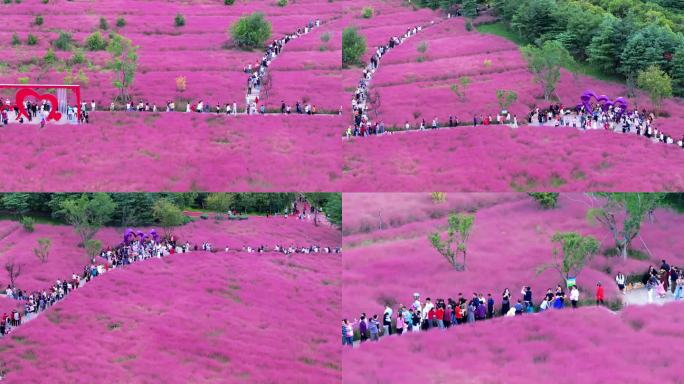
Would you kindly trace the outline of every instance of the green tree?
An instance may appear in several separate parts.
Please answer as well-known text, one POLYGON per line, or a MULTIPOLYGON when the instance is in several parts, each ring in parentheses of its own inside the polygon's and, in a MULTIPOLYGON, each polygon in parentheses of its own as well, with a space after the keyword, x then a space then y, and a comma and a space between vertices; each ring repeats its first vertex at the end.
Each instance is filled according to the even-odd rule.
POLYGON ((475 0, 463 0, 461 7, 462 12, 463 16, 467 17, 468 18, 472 18, 476 17, 478 13, 477 6, 477 1, 475 0))
POLYGON ((528 195, 538 202, 543 209, 551 209, 556 207, 559 197, 559 193, 547 192, 539 192, 535 193, 528 193, 528 195))
POLYGON ((573 59, 565 48, 557 41, 547 41, 540 47, 529 45, 521 48, 522 53, 528 64, 529 70, 533 73, 536 82, 542 86, 544 99, 548 101, 555 90, 557 84, 561 76, 560 69, 565 66, 566 68, 573 69, 575 64, 573 59))
POLYGON ((523 0, 524 5, 517 8, 515 13, 512 18, 511 23, 512 27, 517 30, 521 37, 531 42, 538 38, 543 41, 554 37, 559 33, 564 30, 564 21, 568 15, 559 15, 558 3, 554 0, 523 0))
POLYGON ((329 198, 324 205, 323 209, 327 217, 330 222, 338 227, 342 226, 342 197, 341 193, 331 193, 329 198))
POLYGON ((618 254, 626 260, 632 240, 638 235, 643 221, 647 216, 653 213, 656 208, 663 204, 664 194, 660 193, 597 193, 590 196, 593 204, 600 206, 590 208, 587 212, 587 217, 590 222, 601 225, 608 230, 613 238, 618 254))
POLYGON ((467 100, 466 91, 468 87, 471 82, 470 78, 466 76, 460 76, 458 84, 451 84, 450 89, 461 101, 467 100))
POLYGON ((80 239, 79 247, 84 247, 88 241, 95 235, 102 226, 109 222, 115 209, 116 205, 109 195, 105 193, 84 194, 77 197, 69 197, 61 201, 59 207, 61 208, 55 213, 65 219, 67 223, 73 226, 80 239))
POLYGON ((99 30, 92 33, 86 38, 85 42, 85 46, 87 50, 92 51, 99 51, 107 49, 107 42, 99 30))
POLYGON ((670 77, 656 65, 652 65, 646 69, 639 72, 637 79, 637 86, 647 92, 657 112, 659 110, 663 99, 672 97, 673 93, 672 84, 670 77))
POLYGON ((152 210, 153 216, 157 221, 164 231, 165 235, 170 236, 172 233, 174 228, 185 223, 185 218, 180 208, 167 198, 161 198, 154 203, 152 210))
POLYGON ((37 240, 38 246, 33 249, 34 255, 39 259, 41 263, 47 262, 49 256, 51 245, 51 240, 48 238, 39 238, 37 240))
POLYGON ((118 34, 113 34, 110 39, 107 49, 111 56, 111 60, 108 64, 109 68, 113 70, 115 74, 113 85, 120 91, 119 100, 123 102, 128 101, 130 98, 128 91, 133 82, 137 67, 138 56, 137 51, 139 47, 132 44, 131 40, 124 37, 118 34))
POLYGON ((232 206, 234 202, 234 194, 230 193, 210 193, 205 199, 205 205, 207 209, 217 212, 227 212, 232 206))
POLYGON ((255 12, 250 15, 242 17, 230 26, 230 33, 232 40, 236 46, 245 49, 252 49, 262 47, 266 41, 270 38, 272 31, 271 23, 266 20, 263 13, 259 12, 255 12))
POLYGON ((343 65, 348 66, 360 64, 362 56, 365 54, 367 48, 366 43, 366 38, 358 33, 358 30, 354 27, 348 27, 344 29, 342 39, 342 48, 343 46, 342 59, 343 65))
POLYGON ((185 25, 185 19, 183 15, 179 13, 177 13, 174 19, 174 23, 176 27, 180 27, 185 25))
POLYGON ((30 232, 28 233, 34 232, 35 228, 35 219, 29 216, 25 216, 20 219, 20 222, 26 232, 30 232))
POLYGON ((684 46, 681 46, 676 50, 671 63, 672 67, 671 71, 672 85, 672 90, 674 95, 680 97, 684 97, 684 46))
POLYGON ((624 46, 622 53, 620 54, 621 64, 618 70, 627 77, 630 90, 635 85, 639 72, 653 65, 657 65, 667 73, 671 68, 670 62, 666 58, 669 54, 673 54, 678 46, 682 46, 682 37, 674 33, 670 29, 654 25, 650 25, 632 34, 624 46))
POLYGON ((31 193, 4 193, 0 200, 2 207, 16 215, 21 216, 28 212, 30 208, 31 193))
POLYGON ((57 39, 52 42, 53 47, 58 50, 67 51, 71 49, 73 45, 73 39, 71 33, 66 32, 64 31, 60 31, 57 39))
POLYGON ((99 255, 102 250, 102 245, 101 241, 94 239, 89 239, 85 244, 86 254, 88 257, 89 262, 93 263, 98 254, 99 255))
POLYGON ((557 270, 565 282, 570 278, 576 278, 582 270, 598 252, 600 248, 600 244, 598 240, 592 236, 583 236, 575 232, 558 232, 553 235, 551 240, 554 244, 554 248, 552 254, 552 261, 539 267, 537 271, 538 274, 550 268, 557 270))
POLYGON ((607 73, 614 73, 616 69, 620 67, 621 63, 620 57, 625 45, 625 41, 634 31, 636 27, 629 19, 619 19, 610 14, 605 14, 603 19, 586 50, 588 58, 588 62, 596 66, 603 71, 607 73))
POLYGON ((518 96, 517 93, 512 90, 504 90, 500 89, 496 91, 497 101, 499 105, 501 111, 507 110, 509 106, 513 104, 517 100, 518 96))
POLYGON ((596 33, 596 31, 603 21, 604 12, 601 8, 584 3, 564 3, 559 10, 561 14, 566 15, 566 29, 557 35, 556 37, 574 57, 582 61, 587 58, 587 49, 596 33))
POLYGON ((466 266, 467 242, 471 232, 474 221, 474 215, 458 214, 449 214, 448 221, 447 238, 443 241, 439 232, 437 231, 428 236, 428 238, 433 247, 457 270, 464 270, 466 266), (461 254, 463 260, 462 264, 457 261, 457 254, 461 254), (455 249, 451 247, 455 244, 455 249))

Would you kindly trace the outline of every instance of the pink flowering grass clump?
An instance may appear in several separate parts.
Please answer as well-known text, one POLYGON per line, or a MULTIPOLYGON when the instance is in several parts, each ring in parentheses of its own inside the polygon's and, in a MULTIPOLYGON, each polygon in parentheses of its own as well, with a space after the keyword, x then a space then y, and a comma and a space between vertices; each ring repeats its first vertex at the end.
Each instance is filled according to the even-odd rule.
POLYGON ((496 384, 553 383, 565 384, 580 383, 651 382, 655 379, 665 382, 677 382, 681 375, 673 365, 684 350, 684 335, 676 329, 684 319, 679 302, 661 306, 630 307, 617 315, 604 308, 583 308, 576 310, 551 311, 547 313, 495 319, 472 325, 464 325, 441 332, 437 330, 388 338, 377 343, 366 343, 360 348, 343 351, 344 383, 393 382, 407 380, 422 382, 440 381, 449 382, 483 382, 496 384))
POLYGON ((596 191, 656 191, 681 189, 684 184, 684 151, 676 146, 650 142, 646 138, 603 131, 580 131, 575 128, 525 127, 514 129, 504 126, 479 126, 439 130, 435 132, 411 132, 352 140, 343 144, 343 185, 346 191, 381 191, 385 190, 422 191, 429 190, 490 191, 569 190, 596 191), (641 162, 635 159, 649 159, 641 162))
POLYGON ((2 130, 0 145, 0 166, 5 171, 0 182, 3 190, 30 190, 34 191, 89 190, 125 191, 146 190, 216 190, 283 191, 295 186, 305 190, 334 190, 340 176, 340 120, 335 116, 268 116, 232 117, 224 115, 189 113, 118 113, 98 112, 91 114, 91 124, 54 126, 49 124, 43 130, 35 125, 11 125, 2 130))
POLYGON ((243 382, 266 383, 270 382, 335 383, 341 380, 340 352, 338 344, 339 280, 339 259, 330 255, 297 255, 290 258, 281 254, 233 254, 194 252, 140 262, 121 270, 113 270, 96 279, 0 341, 7 380, 41 381, 48 375, 53 382, 161 382, 170 383, 211 382, 234 383, 243 382))
MULTIPOLYGON (((222 1, 200 4, 158 1, 126 3, 124 8, 118 3, 94 4, 79 2, 51 2, 47 4, 15 3, 3 7, 7 27, 0 37, 9 52, 3 60, 9 65, 0 72, 0 83, 17 83, 19 78, 27 77, 30 83, 64 83, 69 73, 58 65, 41 70, 42 60, 52 40, 56 40, 59 30, 70 32, 76 44, 80 46, 91 32, 98 31, 100 16, 108 22, 109 30, 102 32, 105 37, 111 31, 121 34, 140 47, 137 74, 130 92, 134 100, 143 99, 159 106, 172 99, 208 102, 212 105, 236 101, 244 105, 246 76, 242 71, 244 67, 261 59, 264 50, 245 51, 233 48, 228 32, 230 25, 243 15, 259 11, 272 23, 272 39, 280 38, 317 19, 324 21, 340 17, 341 7, 311 0, 291 2, 286 7, 279 7, 271 0, 258 0, 225 6, 222 1), (175 80, 179 75, 187 78, 187 90, 181 93, 176 91, 175 80), (12 33, 17 34, 23 43, 14 49, 9 49, 12 33), (173 21, 176 14, 184 15, 186 25, 177 28, 173 21), (32 47, 25 44, 28 33, 38 37, 38 43, 32 47), (34 25, 35 15, 43 15, 43 26, 34 25), (125 27, 116 26, 117 17, 125 18, 125 27)), ((86 52, 87 63, 71 64, 71 73, 84 72, 86 80, 79 80, 85 101, 93 99, 101 106, 108 106, 117 91, 112 84, 113 74, 105 67, 110 56, 105 52, 86 52)), ((73 53, 56 51, 60 60, 69 60, 73 53)), ((309 56, 320 53, 315 41, 310 46, 309 56)), ((307 35, 302 40, 317 40, 318 35, 307 35)), ((289 56, 287 48, 279 59, 289 56)))
MULTIPOLYGON (((364 216, 362 207, 375 207, 376 198, 369 194, 345 194, 345 209, 344 226, 350 224, 359 228, 344 229, 345 233, 362 230, 344 238, 343 281, 342 291, 344 315, 349 318, 358 317, 362 311, 368 314, 381 313, 385 302, 409 304, 415 291, 421 293, 422 297, 441 298, 456 297, 460 291, 468 297, 474 292, 492 293, 498 309, 501 303, 501 293, 506 287, 512 291, 514 301, 521 297, 520 292, 523 285, 532 285, 534 299, 537 304, 547 288, 553 288, 561 282, 560 274, 553 269, 537 274, 537 269, 542 265, 550 262, 553 248, 551 238, 557 231, 573 231, 586 235, 592 235, 601 242, 602 250, 614 247, 609 231, 588 221, 587 210, 590 205, 586 195, 562 192, 557 209, 543 210, 535 201, 523 194, 486 194, 476 197, 469 194, 449 194, 444 204, 453 208, 441 210, 440 204, 435 204, 438 213, 434 217, 424 216, 407 224, 363 230, 363 222, 354 219, 358 215, 364 216), (429 242, 428 235, 435 231, 446 231, 446 217, 449 212, 471 212, 478 207, 468 245, 468 253, 465 272, 455 271, 429 242)), ((623 259, 598 254, 582 271, 577 280, 582 299, 593 299, 596 282, 601 281, 605 286, 607 300, 618 297, 617 287, 612 281, 618 270, 627 275, 644 273, 650 264, 657 265, 662 258, 674 265, 684 264, 684 258, 677 252, 684 244, 675 233, 677 228, 684 225, 684 216, 664 209, 656 210, 654 223, 644 221, 640 234, 643 243, 637 239, 631 246, 651 256, 649 260, 623 259)), ((388 218, 416 206, 427 205, 426 194, 404 194, 402 203, 400 196, 390 196, 387 203, 369 211, 381 211, 383 217, 388 218)))
MULTIPOLYGON (((0 239, 0 265, 4 265, 9 259, 22 266, 22 273, 16 280, 15 285, 29 292, 46 289, 58 279, 70 278, 73 273, 81 274, 85 265, 89 262, 85 249, 78 246, 80 239, 72 227, 64 225, 36 224, 34 232, 29 233, 23 230, 17 222, 0 220, 0 228, 5 227, 16 228, 0 239), (50 256, 44 264, 32 253, 38 244, 37 239, 51 239, 50 256)), ((238 250, 245 246, 257 247, 263 245, 272 248, 277 244, 283 246, 303 246, 338 247, 341 242, 340 232, 329 225, 323 225, 316 227, 312 223, 294 218, 250 216, 246 221, 216 221, 213 214, 208 214, 209 218, 205 220, 197 218, 195 221, 175 229, 174 234, 183 242, 187 241, 192 245, 209 242, 222 252, 227 247, 231 250, 238 250)), ((100 241, 104 247, 114 246, 121 243, 123 230, 119 228, 106 227, 99 230, 94 238, 100 241)), ((4 269, 0 275, 0 287, 4 288, 9 282, 4 269)), ((146 232, 153 228, 134 228, 146 232)), ((161 234, 161 228, 155 228, 161 234)))

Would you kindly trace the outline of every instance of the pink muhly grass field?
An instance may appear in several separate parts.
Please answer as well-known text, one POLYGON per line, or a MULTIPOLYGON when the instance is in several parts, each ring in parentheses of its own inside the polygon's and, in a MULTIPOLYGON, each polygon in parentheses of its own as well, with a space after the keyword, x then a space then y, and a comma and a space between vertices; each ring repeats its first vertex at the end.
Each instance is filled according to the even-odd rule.
MULTIPOLYGON (((532 285, 535 303, 548 288, 554 288, 560 281, 560 276, 556 270, 549 270, 537 275, 536 268, 550 261, 553 247, 550 239, 556 231, 576 231, 584 235, 594 235, 606 249, 614 246, 607 230, 590 224, 586 218, 587 200, 583 194, 561 193, 558 209, 542 210, 535 201, 523 194, 492 194, 477 198, 464 194, 447 194, 446 210, 436 203, 432 216, 421 216, 408 224, 391 225, 391 218, 418 209, 413 207, 427 206, 427 194, 403 194, 404 204, 399 195, 391 195, 387 203, 381 203, 371 194, 345 194, 344 233, 356 233, 344 238, 343 301, 344 317, 357 318, 362 311, 368 314, 380 313, 386 300, 406 304, 410 303, 414 292, 422 293, 422 297, 441 298, 456 297, 460 291, 468 298, 474 292, 492 293, 499 309, 501 292, 508 287, 516 301, 523 285, 532 285), (428 235, 437 230, 444 231, 446 227, 446 215, 450 212, 468 212, 478 208, 468 246, 467 271, 457 273, 429 243, 428 235), (356 219, 364 207, 371 212, 381 211, 390 228, 379 230, 372 226, 367 231, 368 221, 356 219)), ((649 264, 658 264, 662 258, 674 265, 684 264, 684 258, 678 251, 684 244, 676 232, 684 223, 684 215, 658 209, 654 223, 644 222, 640 234, 652 255, 652 260, 627 260, 599 255, 582 271, 577 280, 582 293, 580 299, 593 298, 596 281, 603 281, 608 299, 615 298, 619 291, 613 282, 614 274, 621 270, 625 275, 645 272, 649 264)), ((648 252, 638 238, 633 243, 633 248, 648 252)))
MULTIPOLYGON (((341 232, 329 226, 314 226, 311 222, 275 217, 251 217, 245 221, 227 221, 199 220, 174 230, 179 239, 194 244, 210 241, 218 249, 218 253, 196 252, 142 261, 99 277, 0 341, 8 380, 41 380, 47 373, 53 382, 89 383, 94 381, 115 383, 156 381, 171 383, 204 382, 290 382, 333 383, 341 380, 341 367, 336 326, 340 308, 340 257, 332 254, 297 254, 289 257, 278 253, 255 254, 223 252, 223 247, 240 248, 245 245, 300 245, 341 246, 341 232)), ((58 278, 69 277, 73 271, 68 267, 84 260, 83 250, 76 247, 77 239, 70 227, 38 224, 31 235, 18 228, 0 242, 2 261, 11 254, 27 264, 25 272, 16 282, 23 289, 44 289, 58 278), (49 262, 41 267, 30 253, 35 237, 50 237, 53 241, 53 253, 49 262)), ((121 240, 122 229, 104 228, 95 236, 106 244, 114 244, 121 240)), ((3 298, 0 302, 0 310, 10 311, 14 302, 3 298)), ((11 222, 0 220, 0 228, 12 227, 11 222)))
POLYGON ((4 351, 8 380, 18 379, 36 381, 49 376, 53 382, 91 383, 158 382, 172 383, 205 382, 209 383, 244 382, 268 383, 273 381, 324 383, 340 382, 341 368, 336 325, 339 311, 339 260, 329 255, 300 255, 290 258, 277 254, 231 254, 197 252, 144 261, 122 270, 115 270, 99 277, 0 342, 4 351))
POLYGON ((676 146, 656 143, 635 135, 625 135, 604 131, 580 131, 574 128, 534 127, 509 128, 505 126, 479 126, 439 130, 435 132, 412 132, 346 141, 343 145, 343 184, 347 191, 423 191, 448 190, 471 191, 521 191, 538 190, 597 191, 649 191, 680 190, 684 185, 684 151, 676 146))
POLYGON ((582 308, 575 311, 569 309, 539 314, 497 319, 450 329, 445 332, 436 330, 415 334, 411 333, 375 343, 366 343, 360 348, 343 351, 343 383, 383 383, 409 380, 419 382, 463 382, 520 384, 531 383, 614 383, 618 382, 647 383, 655 381, 674 383, 681 379, 681 373, 674 367, 684 350, 684 334, 678 330, 684 318, 680 302, 661 306, 630 307, 616 315, 604 308, 582 308))
MULTIPOLYGON (((17 222, 0 220, 0 228, 11 227, 17 228, 0 240, 0 266, 11 258, 23 265, 23 274, 17 278, 16 283, 19 288, 30 291, 46 289, 58 279, 70 278, 73 273, 80 274, 88 262, 88 258, 84 249, 77 246, 80 240, 72 227, 65 225, 35 224, 35 232, 27 233, 17 222), (39 238, 49 238, 51 242, 50 254, 46 263, 41 263, 33 252, 39 238)), ((244 246, 256 247, 264 245, 270 248, 277 244, 284 246, 309 246, 314 245, 336 247, 341 245, 341 235, 339 231, 328 225, 315 226, 310 222, 299 220, 295 218, 250 216, 246 221, 214 221, 211 214, 209 220, 197 220, 175 229, 174 232, 182 242, 188 241, 192 245, 209 242, 222 253, 226 246, 233 250, 240 249, 244 246)), ((118 245, 123 239, 123 230, 119 228, 106 227, 99 230, 94 238, 101 241, 104 247, 118 245)), ((0 276, 0 287, 4 289, 7 284, 6 274, 3 270, 0 276)), ((133 228, 147 232, 150 228, 133 228)), ((161 228, 155 228, 161 234, 161 228)))
POLYGON ((162 190, 179 191, 184 190, 279 191, 295 188, 305 190, 334 190, 340 176, 340 120, 334 116, 271 116, 231 117, 224 115, 188 113, 121 113, 98 112, 91 115, 91 124, 54 126, 49 124, 43 130, 35 125, 11 125, 0 131, 0 166, 4 171, 0 189, 12 191, 25 190, 34 191, 97 190, 115 191, 162 190))
MULTIPOLYGON (((683 169, 684 162, 682 149, 660 144, 652 145, 645 139, 604 132, 582 133, 573 128, 561 129, 532 128, 515 131, 506 127, 464 127, 446 132, 427 132, 355 140, 344 147, 344 184, 347 190, 365 191, 420 190, 498 191, 548 189, 575 190, 677 190, 684 186, 683 169), (635 164, 644 171, 634 178, 635 164)), ((497 89, 514 90, 519 99, 507 109, 517 116, 519 123, 526 123, 526 114, 536 106, 543 107, 549 105, 541 97, 541 88, 535 82, 515 44, 497 36, 466 31, 464 18, 443 19, 439 14, 423 10, 413 11, 397 2, 356 2, 345 9, 345 17, 349 25, 356 25, 368 41, 367 61, 377 45, 386 43, 391 36, 400 36, 408 27, 428 24, 433 20, 439 22, 423 30, 383 57, 371 83, 371 91, 380 94, 380 107, 369 114, 373 121, 383 121, 386 127, 402 127, 408 121, 414 129, 423 118, 429 126, 433 118, 445 125, 451 116, 470 124, 474 114, 495 117, 499 107, 496 97, 497 89), (468 77, 471 82, 461 100, 449 89, 463 77, 468 77), (360 18, 361 8, 367 5, 374 7, 379 12, 369 20, 360 18), (417 47, 424 43, 427 48, 425 53, 418 52, 417 47)), ((586 89, 615 98, 626 94, 625 86, 563 71, 557 90, 557 97, 566 107, 580 103, 579 97, 586 89)), ((677 139, 684 135, 684 104, 679 99, 666 101, 662 109, 670 116, 656 118, 655 126, 677 139)), ((344 70, 343 79, 349 101, 361 75, 361 68, 352 67, 344 70)), ((644 93, 628 100, 631 108, 653 108, 644 93)))
MULTIPOLYGON (((131 91, 134 100, 143 99, 159 106, 174 98, 215 103, 237 102, 244 104, 247 77, 242 71, 243 67, 260 59, 263 53, 260 49, 252 52, 225 48, 230 42, 228 31, 230 24, 243 15, 260 10, 272 24, 272 39, 278 38, 299 28, 316 19, 326 20, 339 16, 340 9, 325 2, 308 0, 293 2, 284 7, 279 7, 272 1, 237 2, 231 6, 225 6, 222 1, 200 3, 172 2, 155 0, 146 2, 111 1, 106 3, 70 2, 53 0, 46 4, 25 1, 19 4, 10 4, 3 7, 6 27, 0 38, 8 47, 13 33, 17 33, 24 44, 29 33, 38 37, 38 44, 34 46, 23 44, 16 49, 9 49, 4 61, 14 65, 0 74, 0 83, 16 83, 20 77, 28 77, 30 83, 62 83, 67 73, 57 71, 53 68, 46 71, 39 69, 38 63, 28 64, 29 59, 36 58, 40 63, 52 40, 56 39, 59 30, 69 31, 80 45, 90 33, 98 29, 99 18, 104 17, 109 24, 109 31, 115 30, 139 46, 138 72, 131 91), (179 76, 187 77, 187 89, 182 93, 177 92, 175 79, 179 76), (185 17, 186 26, 174 27, 174 17, 178 12, 185 17), (44 25, 34 26, 34 17, 39 14, 44 16, 44 25), (114 26, 118 16, 123 16, 127 24, 122 28, 114 26), (27 71, 18 71, 19 63, 24 61, 27 71)), ((100 105, 107 105, 116 94, 112 81, 112 74, 104 66, 109 54, 101 52, 86 52, 86 57, 93 61, 93 66, 82 64, 74 66, 74 72, 82 68, 89 80, 82 85, 84 98, 89 101, 94 98, 100 105)), ((315 56, 320 53, 315 45, 310 52, 303 55, 315 56)), ((68 58, 72 53, 56 52, 61 59, 68 58)), ((279 59, 289 56, 287 48, 279 59)), ((317 39, 319 36, 308 36, 302 39, 317 39)))

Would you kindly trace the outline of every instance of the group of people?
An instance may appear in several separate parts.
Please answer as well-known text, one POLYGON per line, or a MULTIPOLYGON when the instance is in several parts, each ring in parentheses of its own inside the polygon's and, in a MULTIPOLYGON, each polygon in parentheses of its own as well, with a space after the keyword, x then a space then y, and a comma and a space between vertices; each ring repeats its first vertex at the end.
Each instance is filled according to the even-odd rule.
MULTIPOLYGON (((20 109, 18 105, 13 105, 9 99, 6 99, 0 110, 0 119, 3 125, 7 126, 10 121, 16 121, 20 124, 37 122, 43 128, 47 123, 46 119, 54 107, 47 100, 37 101, 25 100, 23 105, 27 115, 20 114, 20 109)), ((72 122, 78 121, 82 123, 89 123, 89 115, 86 109, 82 108, 79 115, 78 108, 70 106, 66 106, 66 113, 67 121, 72 122)))
POLYGON ((377 47, 369 62, 363 70, 363 75, 359 82, 352 100, 352 109, 354 116, 354 126, 348 129, 347 136, 366 136, 372 134, 369 132, 378 132, 378 128, 384 133, 384 125, 380 122, 376 124, 372 123, 368 116, 369 90, 370 83, 375 72, 378 69, 381 58, 394 48, 402 44, 409 38, 415 35, 424 28, 421 26, 415 26, 407 30, 402 36, 398 37, 394 36, 390 38, 387 44, 377 47))
POLYGON ((630 133, 645 137, 654 141, 667 144, 675 144, 680 147, 684 148, 684 136, 679 140, 663 132, 653 125, 655 114, 644 109, 631 111, 623 110, 621 106, 615 105, 603 109, 600 104, 592 105, 591 112, 583 105, 568 109, 561 104, 553 104, 544 109, 536 108, 527 116, 529 124, 561 126, 570 126, 586 130, 606 130, 626 134, 630 133))
POLYGON ((643 275, 642 282, 647 290, 648 302, 653 303, 655 294, 662 299, 669 294, 673 295, 675 300, 681 300, 684 295, 682 290, 684 289, 684 276, 681 269, 677 267, 669 265, 666 260, 662 260, 660 268, 655 268, 654 266, 650 266, 647 272, 643 275))
POLYGON ((274 41, 268 45, 264 54, 261 59, 254 64, 250 64, 244 68, 244 72, 248 74, 247 84, 246 111, 247 114, 265 113, 265 105, 259 105, 259 95, 268 69, 272 62, 282 51, 285 45, 291 41, 309 33, 315 28, 320 26, 320 20, 310 20, 306 26, 299 28, 294 32, 274 41))
MULTIPOLYGON (((382 336, 387 336, 395 334, 400 335, 404 333, 426 331, 434 328, 443 329, 493 318, 499 316, 509 317, 522 315, 526 313, 541 312, 554 309, 562 309, 568 306, 575 308, 579 307, 580 297, 580 291, 576 285, 568 286, 568 293, 560 284, 554 289, 548 288, 538 307, 534 304, 531 286, 524 286, 520 293, 520 297, 514 303, 511 292, 507 287, 502 293, 500 298, 501 302, 499 308, 495 308, 496 304, 495 300, 491 293, 486 294, 474 292, 469 300, 460 292, 456 299, 450 298, 446 300, 440 298, 433 302, 429 297, 422 301, 419 293, 415 293, 413 297, 413 303, 407 306, 400 303, 394 310, 390 305, 386 305, 381 318, 377 313, 369 317, 363 312, 359 318, 352 321, 342 319, 342 339, 343 345, 353 345, 356 331, 362 343, 368 340, 377 341, 382 336)), ((594 297, 596 305, 605 305, 605 292, 602 283, 598 282, 595 290, 594 297)))
MULTIPOLYGON (((172 239, 158 242, 151 240, 144 241, 136 240, 127 243, 123 243, 118 246, 101 251, 100 256, 104 261, 92 259, 90 263, 84 266, 82 273, 73 273, 71 277, 63 280, 59 279, 48 289, 29 293, 18 288, 8 285, 5 293, 8 298, 16 300, 23 301, 23 310, 13 310, 9 315, 5 312, 0 328, 0 335, 6 335, 14 329, 65 298, 72 291, 81 287, 86 283, 110 270, 153 257, 162 257, 176 252, 180 250, 172 239)), ((181 252, 188 252, 184 248, 181 252)))

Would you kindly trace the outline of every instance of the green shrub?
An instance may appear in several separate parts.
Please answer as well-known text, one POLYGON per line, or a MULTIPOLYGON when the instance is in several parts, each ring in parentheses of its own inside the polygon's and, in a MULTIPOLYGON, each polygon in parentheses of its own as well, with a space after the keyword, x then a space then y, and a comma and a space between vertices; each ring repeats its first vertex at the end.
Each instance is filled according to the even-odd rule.
POLYGON ((37 15, 34 20, 34 24, 37 26, 39 26, 43 25, 44 21, 44 19, 42 15, 37 15))
POLYGON ((13 0, 3 0, 4 4, 10 4, 12 1, 13 0))
POLYGON ((28 84, 29 82, 29 78, 27 77, 22 77, 18 78, 19 85, 20 84, 28 84))
POLYGON ((362 57, 366 50, 366 38, 360 35, 355 27, 348 27, 343 31, 342 42, 343 51, 342 60, 344 65, 354 65, 359 64, 362 57))
POLYGON ((43 4, 48 4, 49 2, 49 0, 41 0, 43 4))
POLYGON ((60 31, 57 39, 52 42, 52 45, 58 50, 67 51, 71 49, 73 44, 73 39, 71 33, 69 33, 64 31, 60 31))
POLYGON ((260 47, 270 38, 272 29, 271 23, 265 20, 263 13, 259 12, 256 12, 252 14, 241 18, 230 26, 230 32, 231 37, 236 46, 246 49, 250 49, 260 47))
MULTIPOLYGON (((637 260, 649 260, 650 258, 648 254, 639 250, 631 248, 627 250, 627 257, 637 260)), ((609 257, 615 257, 619 255, 618 249, 614 248, 609 248, 603 251, 604 256, 609 257)))
POLYGON ((285 7, 288 3, 288 0, 278 0, 277 3, 277 5, 281 7, 285 7))
POLYGON ((85 62, 85 58, 84 53, 82 49, 76 49, 70 60, 71 65, 72 64, 81 64, 85 62))
POLYGON ((184 16, 179 13, 175 15, 174 22, 176 27, 180 27, 185 25, 185 20, 184 16))
POLYGON ((16 33, 15 32, 12 36, 11 44, 14 46, 22 44, 18 34, 16 33))
POLYGON ((427 42, 423 41, 422 41, 416 48, 419 53, 424 54, 427 50, 428 49, 427 42))
POLYGON ((467 31, 472 31, 473 29, 473 24, 471 20, 469 19, 468 19, 465 24, 465 27, 467 31))
POLYGON ((559 193, 552 193, 528 193, 528 195, 538 202, 543 209, 551 209, 556 207, 558 201, 559 193))
POLYGON ((233 5, 235 1, 236 0, 224 0, 224 5, 233 5))
POLYGON ((108 44, 103 36, 100 31, 95 31, 89 35, 86 39, 85 44, 85 48, 90 51, 98 51, 105 50, 108 44))
POLYGON ((26 232, 34 232, 35 228, 34 227, 35 223, 35 219, 34 218, 25 216, 20 219, 20 222, 26 232))
POLYGON ((107 29, 108 31, 109 26, 107 21, 104 17, 100 17, 99 22, 99 28, 106 31, 107 29))
POLYGON ((27 45, 31 45, 29 46, 36 45, 38 42, 38 40, 36 36, 32 34, 29 34, 27 37, 27 45))
POLYGON ((326 32, 322 34, 320 38, 322 42, 326 43, 330 41, 331 36, 329 32, 326 32))
POLYGON ((55 53, 53 49, 51 48, 50 47, 43 58, 43 60, 44 64, 48 65, 52 65, 56 63, 57 62, 57 58, 55 53))
POLYGON ((371 7, 367 6, 362 9, 362 17, 367 19, 371 18, 374 14, 374 9, 371 7))
POLYGON ((119 27, 124 27, 126 24, 126 22, 124 18, 122 17, 118 17, 116 21, 116 26, 119 27))
POLYGON ((204 220, 206 220, 210 217, 206 214, 202 214, 201 216, 200 214, 200 218, 204 220))

